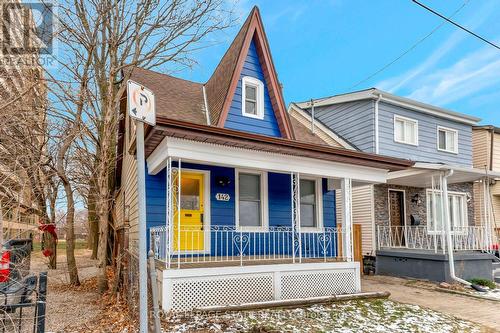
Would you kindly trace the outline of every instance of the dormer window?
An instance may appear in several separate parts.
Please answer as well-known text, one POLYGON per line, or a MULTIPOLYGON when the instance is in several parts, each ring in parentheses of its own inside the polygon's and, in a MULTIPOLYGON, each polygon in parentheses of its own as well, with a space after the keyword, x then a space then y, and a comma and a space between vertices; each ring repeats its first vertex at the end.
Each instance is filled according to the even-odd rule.
POLYGON ((264 87, 263 82, 255 78, 246 76, 242 78, 242 112, 243 116, 260 119, 264 119, 264 105, 263 101, 264 97, 264 87))

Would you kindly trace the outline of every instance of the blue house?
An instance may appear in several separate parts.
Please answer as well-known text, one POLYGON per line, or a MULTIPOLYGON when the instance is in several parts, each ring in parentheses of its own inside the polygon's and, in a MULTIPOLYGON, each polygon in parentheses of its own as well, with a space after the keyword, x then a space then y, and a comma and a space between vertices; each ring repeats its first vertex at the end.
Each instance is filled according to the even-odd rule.
MULTIPOLYGON (((360 292, 360 265, 353 260, 351 192, 354 187, 385 182, 390 171, 403 170, 413 164, 407 160, 373 155, 341 147, 342 139, 334 136, 316 135, 300 122, 288 115, 258 9, 254 8, 238 33, 209 80, 205 83, 192 82, 140 68, 134 69, 131 79, 152 90, 156 98, 156 126, 147 128, 145 141, 147 164, 146 190, 147 224, 150 248, 155 254, 162 271, 160 288, 162 305, 165 310, 185 310, 209 306, 360 292)), ((118 147, 116 214, 118 220, 129 225, 129 247, 134 250, 137 237, 137 198, 134 124, 125 113, 126 99, 124 95, 118 147)))
POLYGON ((488 193, 491 180, 500 177, 498 173, 473 168, 472 128, 480 119, 398 96, 373 88, 360 91, 298 103, 292 103, 289 108, 290 115, 297 119, 305 118, 307 127, 320 127, 344 139, 346 146, 358 151, 393 157, 410 159, 416 163, 407 170, 390 172, 387 183, 364 186, 355 190, 353 196, 353 221, 363 225, 363 250, 366 255, 377 257, 377 273, 399 275, 440 281, 453 281, 481 277, 492 279, 491 256, 482 254, 491 250, 494 239, 491 204, 488 193))

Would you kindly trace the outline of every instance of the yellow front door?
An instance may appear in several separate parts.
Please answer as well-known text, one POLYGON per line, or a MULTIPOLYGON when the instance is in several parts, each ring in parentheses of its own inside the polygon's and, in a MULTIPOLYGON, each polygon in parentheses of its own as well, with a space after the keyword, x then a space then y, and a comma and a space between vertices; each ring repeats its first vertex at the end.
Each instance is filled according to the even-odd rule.
POLYGON ((203 226, 204 218, 204 174, 192 172, 181 172, 180 206, 181 206, 179 222, 178 211, 174 216, 174 228, 173 232, 174 246, 175 251, 197 252, 205 250, 204 241, 205 243, 203 226))

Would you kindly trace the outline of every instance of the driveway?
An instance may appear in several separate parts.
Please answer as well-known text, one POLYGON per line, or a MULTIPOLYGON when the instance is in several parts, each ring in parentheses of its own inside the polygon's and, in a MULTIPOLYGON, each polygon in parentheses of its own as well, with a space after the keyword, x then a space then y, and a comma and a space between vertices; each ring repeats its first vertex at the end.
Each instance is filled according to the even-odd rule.
POLYGON ((482 325, 491 332, 500 332, 500 302, 484 300, 466 296, 458 295, 432 290, 425 289, 414 284, 412 280, 383 276, 368 276, 362 278, 362 287, 363 291, 389 291, 391 294, 390 299, 403 303, 414 304, 440 312, 452 315, 459 318, 475 322, 482 325))

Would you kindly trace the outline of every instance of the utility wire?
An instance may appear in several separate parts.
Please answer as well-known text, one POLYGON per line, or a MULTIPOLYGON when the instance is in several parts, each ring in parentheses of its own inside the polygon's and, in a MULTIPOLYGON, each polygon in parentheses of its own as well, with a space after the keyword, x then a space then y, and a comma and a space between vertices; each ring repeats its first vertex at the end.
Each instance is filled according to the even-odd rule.
POLYGON ((488 40, 468 29, 457 23, 437 12, 425 5, 416 0, 411 0, 415 3, 425 9, 438 16, 442 18, 448 22, 465 31, 479 39, 496 48, 500 50, 500 46, 499 46, 492 42, 488 40))
MULTIPOLYGON (((359 81, 352 86, 347 89, 350 90, 358 86, 374 77, 388 68, 398 61, 413 50, 419 45, 432 35, 437 31, 446 24, 443 22, 437 26, 426 35, 414 43, 413 45, 391 61, 364 79, 359 81)), ((456 10, 448 17, 450 18, 454 17, 458 13, 467 5, 470 0, 467 0, 456 10)))

